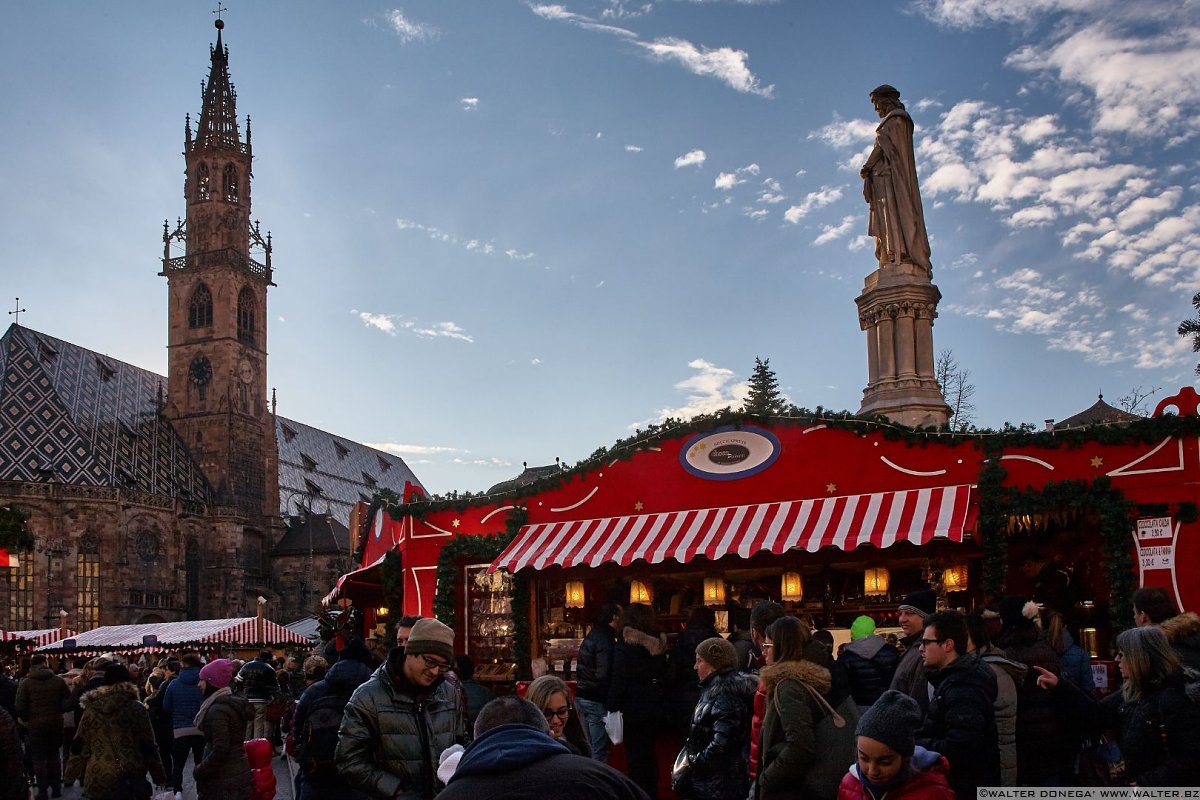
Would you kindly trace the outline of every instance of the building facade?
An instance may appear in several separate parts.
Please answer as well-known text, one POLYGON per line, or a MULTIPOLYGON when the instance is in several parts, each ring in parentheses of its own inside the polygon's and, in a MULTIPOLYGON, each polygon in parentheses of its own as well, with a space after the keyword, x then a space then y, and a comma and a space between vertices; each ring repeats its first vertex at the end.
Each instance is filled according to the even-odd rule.
POLYGON ((248 118, 243 138, 220 22, 197 125, 185 124, 185 218, 163 230, 162 273, 168 284, 168 375, 161 376, 14 323, 0 339, 0 501, 28 511, 36 548, 17 554, 16 568, 0 568, 0 628, 23 630, 57 626, 64 611, 70 628, 82 631, 101 625, 253 615, 258 596, 268 599, 268 616, 285 621, 310 613, 329 586, 350 564, 349 515, 354 504, 385 488, 400 494, 419 483, 402 459, 277 415, 267 389, 267 295, 273 284, 272 239, 251 222, 252 145, 248 118))

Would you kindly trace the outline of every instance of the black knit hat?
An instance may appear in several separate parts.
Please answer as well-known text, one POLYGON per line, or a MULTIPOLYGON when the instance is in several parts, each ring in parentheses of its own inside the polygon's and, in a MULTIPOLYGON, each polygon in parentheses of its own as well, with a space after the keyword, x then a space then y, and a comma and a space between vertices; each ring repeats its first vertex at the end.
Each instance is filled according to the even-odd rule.
POLYGON ((934 589, 925 589, 908 594, 898 607, 898 611, 907 611, 920 614, 924 617, 929 617, 936 611, 937 593, 934 589))
POLYGON ((105 667, 103 674, 102 685, 106 686, 126 682, 130 682, 132 679, 129 670, 124 666, 118 663, 111 663, 105 667))
POLYGON ((888 690, 882 694, 876 702, 862 714, 855 731, 855 736, 863 736, 883 743, 903 757, 911 757, 915 747, 915 733, 922 723, 922 715, 918 702, 906 694, 896 690, 888 690))
POLYGON ((1034 619, 1037 615, 1037 604, 1032 604, 1023 596, 1006 596, 1000 601, 999 610, 1002 624, 1004 630, 1035 625, 1034 619))
POLYGON ((696 646, 696 655, 711 666, 716 672, 737 667, 738 659, 737 653, 733 644, 720 637, 715 637, 704 640, 696 646))

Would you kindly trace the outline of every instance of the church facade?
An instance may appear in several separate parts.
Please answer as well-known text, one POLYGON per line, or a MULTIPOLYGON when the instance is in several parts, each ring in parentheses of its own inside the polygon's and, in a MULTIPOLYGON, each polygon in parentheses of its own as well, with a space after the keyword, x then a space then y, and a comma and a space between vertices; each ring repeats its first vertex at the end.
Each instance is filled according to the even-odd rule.
POLYGON ((351 507, 383 488, 400 493, 419 482, 402 459, 277 415, 267 388, 267 297, 273 283, 272 240, 250 221, 252 144, 248 118, 243 136, 237 112, 220 22, 195 132, 188 117, 184 145, 186 216, 174 226, 164 225, 162 271, 168 286, 167 376, 158 375, 14 323, 0 340, 0 501, 29 512, 35 549, 18 554, 16 567, 0 568, 0 628, 24 630, 58 626, 64 611, 68 627, 81 631, 100 625, 253 615, 258 596, 267 598, 267 615, 286 622, 310 612, 351 560, 348 525, 351 507))

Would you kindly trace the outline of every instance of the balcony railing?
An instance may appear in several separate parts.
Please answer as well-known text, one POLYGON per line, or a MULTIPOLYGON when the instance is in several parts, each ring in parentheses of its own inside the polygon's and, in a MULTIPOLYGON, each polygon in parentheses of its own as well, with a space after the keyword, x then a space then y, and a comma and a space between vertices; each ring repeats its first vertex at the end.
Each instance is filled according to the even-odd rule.
POLYGON ((272 270, 263 264, 252 259, 232 248, 225 248, 219 250, 190 254, 163 260, 163 271, 159 274, 165 276, 173 272, 195 269, 233 265, 246 271, 255 276, 264 278, 269 283, 272 279, 272 270))

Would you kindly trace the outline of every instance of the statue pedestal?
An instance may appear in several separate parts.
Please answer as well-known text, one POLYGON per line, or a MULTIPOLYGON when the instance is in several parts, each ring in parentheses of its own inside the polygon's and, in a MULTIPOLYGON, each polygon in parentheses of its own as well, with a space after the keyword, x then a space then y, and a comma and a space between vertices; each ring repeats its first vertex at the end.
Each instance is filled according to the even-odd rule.
POLYGON ((862 294, 856 298, 861 329, 867 333, 869 381, 858 414, 863 415, 883 415, 895 422, 912 427, 937 427, 947 423, 950 412, 934 374, 934 357, 932 328, 941 294, 925 269, 913 264, 883 266, 866 277, 862 294))

